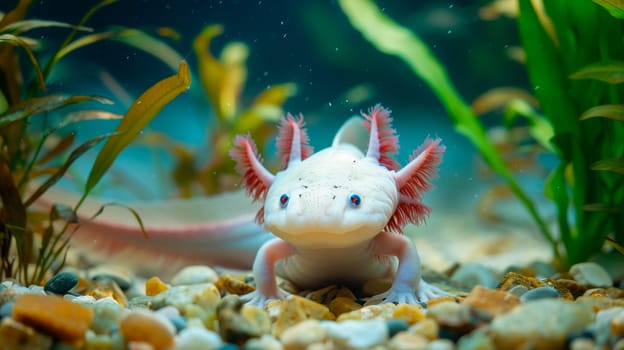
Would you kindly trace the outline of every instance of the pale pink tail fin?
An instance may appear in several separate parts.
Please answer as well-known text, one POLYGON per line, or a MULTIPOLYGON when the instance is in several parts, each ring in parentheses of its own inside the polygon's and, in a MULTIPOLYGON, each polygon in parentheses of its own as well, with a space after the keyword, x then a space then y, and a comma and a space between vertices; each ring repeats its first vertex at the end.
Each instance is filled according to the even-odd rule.
POLYGON ((395 179, 400 196, 398 205, 390 220, 387 225, 386 230, 393 232, 401 232, 403 226, 409 223, 417 224, 421 223, 430 212, 430 208, 420 202, 422 194, 432 187, 431 180, 437 176, 437 169, 446 148, 441 144, 441 139, 434 139, 427 138, 423 144, 415 151, 410 158, 410 162, 395 174, 395 179))

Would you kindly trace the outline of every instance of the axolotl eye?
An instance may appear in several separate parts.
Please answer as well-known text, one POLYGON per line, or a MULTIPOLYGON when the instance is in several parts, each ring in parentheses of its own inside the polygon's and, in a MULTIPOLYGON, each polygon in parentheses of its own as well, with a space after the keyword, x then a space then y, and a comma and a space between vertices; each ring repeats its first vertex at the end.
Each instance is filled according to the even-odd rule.
POLYGON ((280 205, 283 209, 284 208, 288 205, 289 200, 289 196, 286 194, 282 194, 279 199, 280 205))
POLYGON ((361 203, 362 199, 361 198, 358 194, 351 194, 349 197, 349 204, 353 207, 359 207, 361 203))

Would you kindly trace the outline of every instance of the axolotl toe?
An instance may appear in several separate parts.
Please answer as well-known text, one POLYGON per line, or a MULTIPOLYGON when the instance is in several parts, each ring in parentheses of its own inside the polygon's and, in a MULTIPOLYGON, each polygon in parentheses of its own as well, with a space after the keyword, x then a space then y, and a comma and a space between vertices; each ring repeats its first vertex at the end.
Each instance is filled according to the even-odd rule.
POLYGON ((331 147, 312 154, 302 116, 296 118, 290 115, 282 118, 277 139, 278 153, 283 159, 284 168, 274 175, 264 167, 253 140, 248 136, 237 136, 230 154, 237 164, 237 169, 243 176, 243 183, 250 196, 263 204, 256 217, 257 222, 278 237, 267 242, 259 250, 254 261, 253 270, 257 286, 256 291, 244 297, 252 303, 261 306, 271 299, 285 298, 289 295, 277 286, 276 275, 287 279, 302 288, 318 288, 334 283, 358 287, 368 280, 389 276, 395 277, 389 291, 372 298, 387 302, 408 303, 422 302, 445 293, 422 280, 420 260, 413 242, 400 233, 407 223, 420 224, 431 210, 421 202, 422 193, 429 189, 445 148, 439 139, 428 139, 412 155, 407 165, 401 168, 392 157, 398 150, 398 138, 392 126, 389 110, 378 105, 368 110, 359 121, 369 132, 368 148, 365 154, 355 146, 337 137, 331 147))

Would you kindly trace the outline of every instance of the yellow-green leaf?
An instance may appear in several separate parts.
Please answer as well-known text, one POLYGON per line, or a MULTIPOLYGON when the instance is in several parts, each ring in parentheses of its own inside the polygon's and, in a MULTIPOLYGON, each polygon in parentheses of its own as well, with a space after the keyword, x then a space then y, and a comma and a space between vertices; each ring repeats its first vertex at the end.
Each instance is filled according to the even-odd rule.
POLYGON ((610 61, 608 62, 602 62, 589 65, 570 75, 570 79, 593 79, 612 84, 618 84, 624 82, 624 62, 620 61, 610 61))
POLYGON ((606 171, 610 171, 615 172, 620 174, 624 174, 624 158, 609 158, 611 159, 606 159, 598 161, 592 164, 591 167, 592 170, 606 171))
POLYGON ((624 19, 624 0, 593 0, 593 2, 601 6, 607 10, 614 18, 624 19))
POLYGON ((163 107, 180 94, 187 90, 190 86, 191 78, 187 63, 183 60, 179 66, 177 74, 162 80, 158 82, 145 91, 133 104, 129 109, 116 129, 117 134, 110 137, 100 151, 89 174, 85 188, 85 197, 94 188, 108 170, 120 152, 136 138, 143 129, 160 111, 163 107))
POLYGON ((92 31, 92 29, 87 27, 82 26, 78 26, 67 23, 57 21, 43 20, 24 20, 20 21, 14 22, 0 29, 0 32, 5 33, 9 33, 17 35, 27 31, 40 28, 55 27, 68 28, 72 28, 76 30, 87 31, 92 31))
POLYGON ((589 109, 582 114, 580 118, 582 120, 598 117, 602 117, 624 122, 624 105, 600 105, 589 109))
POLYGON ((53 110, 72 104, 88 101, 97 101, 104 104, 112 104, 112 101, 100 96, 77 96, 55 95, 51 95, 42 97, 27 99, 12 107, 7 111, 0 115, 0 127, 17 120, 27 118, 35 114, 53 110))
POLYGON ((118 41, 146 52, 158 58, 168 65, 174 72, 178 66, 178 63, 183 60, 181 55, 165 42, 137 29, 125 29, 117 33, 119 34, 110 38, 113 40, 118 41))
POLYGON ((34 54, 30 46, 27 41, 19 37, 12 34, 0 34, 0 43, 7 43, 12 45, 21 47, 24 51, 33 65, 40 88, 43 92, 45 89, 45 82, 44 75, 38 60, 34 54))

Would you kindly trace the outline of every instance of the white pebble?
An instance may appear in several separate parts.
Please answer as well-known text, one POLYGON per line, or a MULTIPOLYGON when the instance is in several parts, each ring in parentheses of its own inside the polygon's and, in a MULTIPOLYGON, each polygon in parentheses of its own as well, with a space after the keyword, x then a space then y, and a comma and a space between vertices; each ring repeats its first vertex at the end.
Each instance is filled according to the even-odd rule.
POLYGON ((204 328, 192 327, 182 330, 176 338, 176 343, 175 350, 190 350, 199 349, 210 350, 219 348, 224 344, 218 334, 204 328))
POLYGON ((383 344, 387 341, 389 336, 387 327, 385 321, 380 319, 372 319, 370 320, 349 320, 338 323, 332 322, 325 322, 321 323, 329 330, 328 334, 330 338, 338 348, 345 349, 363 349, 372 347, 383 344))
POLYGON ((171 284, 175 286, 184 285, 190 285, 206 283, 215 283, 218 279, 218 275, 211 267, 202 265, 195 265, 191 266, 188 266, 179 271, 171 280, 171 284))

